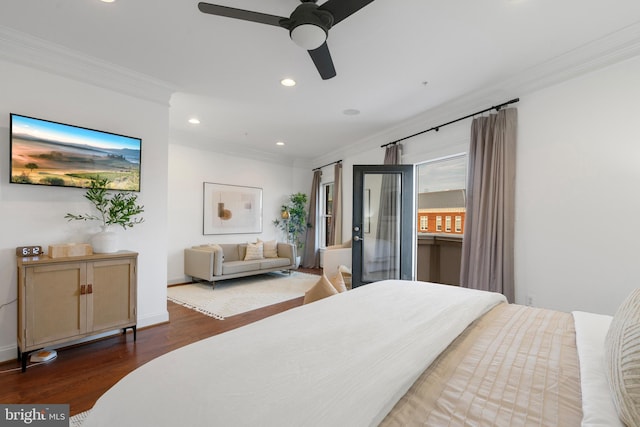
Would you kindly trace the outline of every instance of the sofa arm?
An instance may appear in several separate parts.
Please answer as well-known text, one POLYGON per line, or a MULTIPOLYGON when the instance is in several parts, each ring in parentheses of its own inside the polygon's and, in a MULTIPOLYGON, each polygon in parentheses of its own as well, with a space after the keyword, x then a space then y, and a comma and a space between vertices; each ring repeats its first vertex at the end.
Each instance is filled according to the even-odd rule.
POLYGON ((184 250, 184 271, 186 275, 202 279, 209 281, 213 280, 213 276, 222 274, 223 250, 217 245, 189 248, 184 250))
POLYGON ((289 258, 290 262, 290 265, 295 265, 296 261, 297 254, 295 245, 291 243, 282 242, 278 242, 277 247, 277 251, 278 257, 289 258))

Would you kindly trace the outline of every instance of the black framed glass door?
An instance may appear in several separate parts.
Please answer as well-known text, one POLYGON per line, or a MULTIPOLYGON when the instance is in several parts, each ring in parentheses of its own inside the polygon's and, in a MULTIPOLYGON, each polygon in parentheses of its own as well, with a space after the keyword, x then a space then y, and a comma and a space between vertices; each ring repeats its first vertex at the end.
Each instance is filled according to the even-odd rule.
POLYGON ((353 207, 352 230, 352 286, 354 287, 380 280, 393 279, 412 280, 414 276, 413 260, 414 236, 414 204, 413 165, 353 165, 353 207))

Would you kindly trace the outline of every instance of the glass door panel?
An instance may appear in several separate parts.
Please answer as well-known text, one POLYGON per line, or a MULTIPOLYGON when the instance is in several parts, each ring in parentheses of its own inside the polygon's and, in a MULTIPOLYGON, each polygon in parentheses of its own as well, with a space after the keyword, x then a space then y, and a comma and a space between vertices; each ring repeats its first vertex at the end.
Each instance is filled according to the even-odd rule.
POLYGON ((374 165, 368 166, 354 165, 353 242, 352 279, 354 287, 380 280, 393 279, 409 280, 413 278, 413 224, 414 218, 413 165, 374 165))

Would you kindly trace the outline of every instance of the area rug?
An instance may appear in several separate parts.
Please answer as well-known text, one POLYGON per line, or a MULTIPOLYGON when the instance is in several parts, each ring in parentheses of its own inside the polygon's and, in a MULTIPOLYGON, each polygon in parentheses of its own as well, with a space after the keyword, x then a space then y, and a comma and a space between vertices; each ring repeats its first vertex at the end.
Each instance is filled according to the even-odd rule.
POLYGON ((235 315, 302 296, 319 280, 319 276, 300 272, 292 272, 291 274, 283 273, 271 273, 243 278, 232 279, 216 282, 214 290, 210 283, 195 283, 168 287, 168 300, 179 304, 220 320, 235 315))
POLYGON ((69 418, 69 426, 72 427, 81 427, 84 421, 88 415, 90 411, 85 411, 69 418))

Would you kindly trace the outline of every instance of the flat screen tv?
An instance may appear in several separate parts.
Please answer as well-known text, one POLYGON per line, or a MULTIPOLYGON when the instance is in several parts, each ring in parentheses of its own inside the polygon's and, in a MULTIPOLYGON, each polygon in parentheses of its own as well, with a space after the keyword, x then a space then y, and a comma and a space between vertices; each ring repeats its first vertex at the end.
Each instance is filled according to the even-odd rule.
POLYGON ((110 179, 109 189, 132 191, 140 191, 141 139, 65 124, 10 113, 10 154, 11 158, 10 183, 86 188, 90 186, 91 179, 97 177, 110 179))

